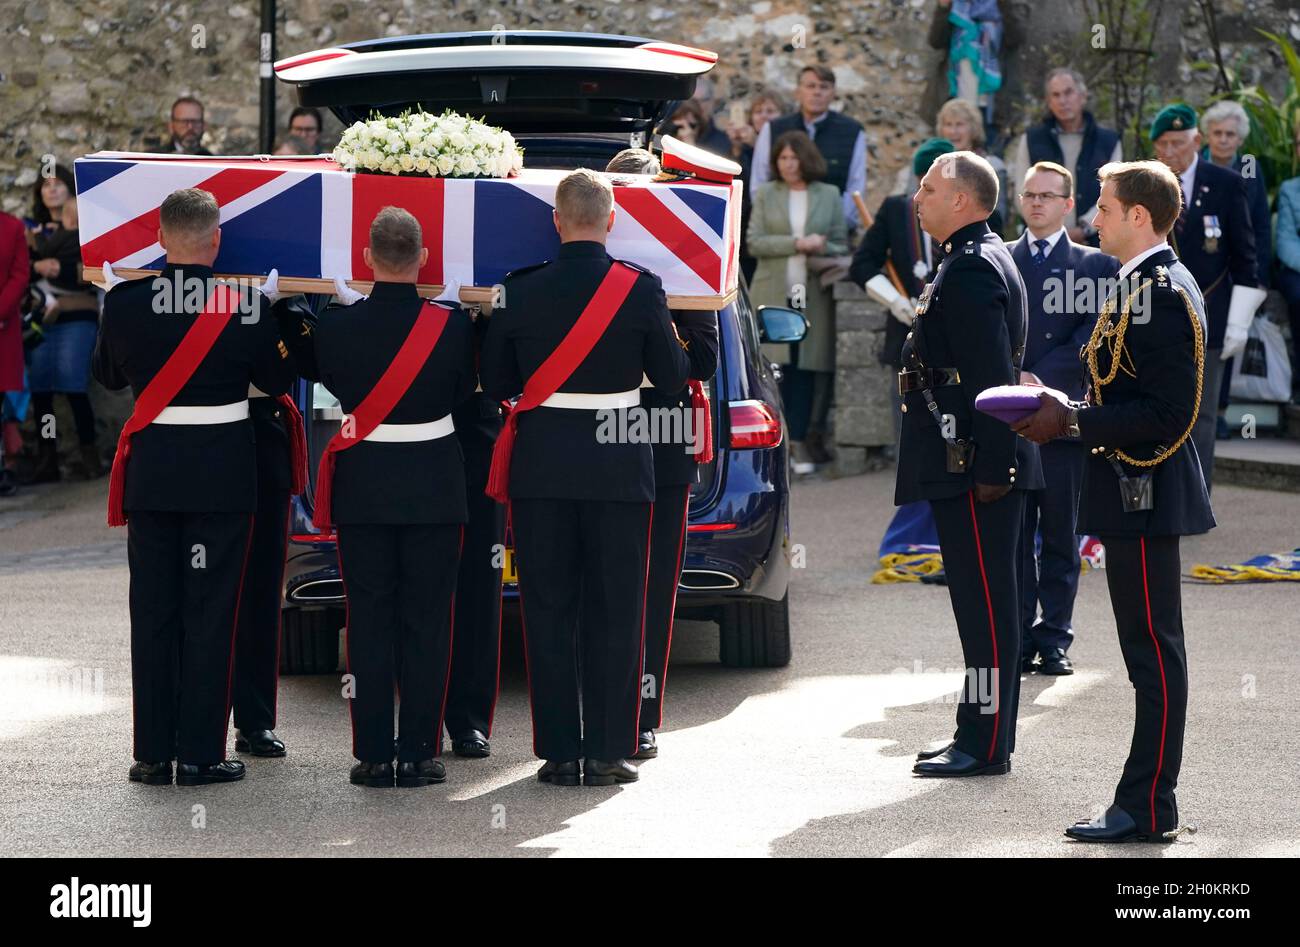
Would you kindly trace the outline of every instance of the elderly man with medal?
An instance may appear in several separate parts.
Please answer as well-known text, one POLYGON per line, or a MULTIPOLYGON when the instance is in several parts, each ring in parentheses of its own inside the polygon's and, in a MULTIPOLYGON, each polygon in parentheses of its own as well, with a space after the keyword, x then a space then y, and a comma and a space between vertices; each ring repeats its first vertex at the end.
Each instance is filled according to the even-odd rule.
MULTIPOLYGON (((1089 385, 1087 401, 1077 404, 1050 390, 1037 392, 1038 408, 1011 424, 1020 435, 1039 444, 1061 437, 1077 437, 1088 450, 1077 530, 1100 536, 1106 552, 1106 575, 1121 648, 1136 698, 1135 726, 1130 751, 1111 805, 1101 817, 1080 821, 1066 830, 1067 837, 1090 842, 1169 841, 1181 831, 1175 793, 1182 757, 1188 686, 1180 587, 1179 537, 1207 532, 1215 524, 1193 434, 1201 401, 1216 395, 1205 382, 1208 352, 1205 306, 1197 282, 1167 242, 1183 203, 1178 177, 1163 163, 1146 161, 1108 164, 1099 171, 1103 186, 1095 220, 1103 250, 1122 261, 1118 291, 1106 301, 1083 353, 1089 385)), ((988 391, 979 399, 987 410, 996 410, 1000 395, 988 391)))

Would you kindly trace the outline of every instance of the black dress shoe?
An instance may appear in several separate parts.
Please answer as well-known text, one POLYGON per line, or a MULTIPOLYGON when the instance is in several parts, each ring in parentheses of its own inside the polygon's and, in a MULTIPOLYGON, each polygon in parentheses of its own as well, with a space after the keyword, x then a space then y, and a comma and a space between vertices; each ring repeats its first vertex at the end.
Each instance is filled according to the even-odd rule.
POLYGON ((656 742, 655 734, 653 730, 640 731, 638 738, 638 749, 632 759, 643 760, 656 758, 658 754, 658 750, 656 742))
POLYGON ((177 785, 190 786, 238 781, 243 779, 245 774, 245 764, 237 760, 227 760, 222 762, 209 764, 190 764, 178 762, 176 776, 177 785))
POLYGON ((391 762, 374 763, 358 762, 351 768, 350 781, 353 785, 358 785, 373 788, 386 788, 394 786, 394 768, 391 762))
POLYGON ((1129 842, 1148 842, 1165 843, 1173 840, 1161 834, 1152 835, 1141 831, 1135 821, 1126 811, 1115 805, 1111 805, 1099 819, 1081 820, 1065 830, 1065 835, 1080 841, 1116 843, 1129 842))
POLYGON ((273 730, 239 730, 236 735, 235 748, 237 752, 248 753, 260 757, 282 757, 286 755, 286 746, 275 734, 273 730))
POLYGON ((941 745, 934 745, 930 748, 920 751, 916 755, 917 762, 933 759, 953 748, 954 743, 950 741, 941 745))
POLYGON ((1021 662, 1021 674, 1028 674, 1040 669, 1035 659, 1037 654, 1030 652, 1022 655, 1021 662))
POLYGON ((485 758, 490 756, 490 745, 486 734, 477 730, 469 730, 453 739, 453 751, 456 756, 468 758, 485 758))
POLYGON ((999 775, 1009 773, 1011 768, 1010 760, 988 763, 975 758, 958 749, 954 745, 931 759, 918 762, 913 767, 913 774, 923 777, 961 777, 985 775, 999 775))
POLYGON ((130 781, 151 785, 170 785, 173 780, 173 773, 171 761, 156 763, 136 761, 130 768, 129 777, 130 781))
POLYGON ((571 786, 579 786, 580 778, 579 766, 577 760, 567 761, 559 761, 547 760, 537 773, 537 778, 539 782, 556 785, 571 786))
POLYGON ((1064 651, 1058 648, 1054 648, 1042 654, 1041 663, 1039 667, 1039 673, 1046 675, 1072 675, 1074 671, 1072 663, 1064 651))
POLYGON ((445 765, 440 761, 435 759, 429 759, 416 762, 398 762, 395 782, 398 787, 416 787, 446 782, 446 776, 445 765))
POLYGON ((584 762, 583 783, 587 786, 604 786, 618 783, 633 782, 639 779, 637 768, 633 766, 625 759, 605 761, 588 758, 584 762))

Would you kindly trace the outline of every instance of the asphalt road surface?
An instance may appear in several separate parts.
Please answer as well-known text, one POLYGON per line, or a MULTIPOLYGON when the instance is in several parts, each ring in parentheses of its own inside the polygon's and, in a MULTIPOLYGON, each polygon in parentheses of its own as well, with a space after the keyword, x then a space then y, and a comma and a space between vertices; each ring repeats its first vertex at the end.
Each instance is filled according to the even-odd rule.
MULTIPOLYGON (((1168 846, 1085 847, 1062 838, 1063 827, 1106 806, 1128 747, 1133 705, 1101 573, 1083 576, 1076 613, 1075 676, 1025 679, 1015 769, 1009 776, 955 781, 918 780, 909 775, 914 750, 950 734, 963 663, 945 589, 918 585, 872 586, 874 552, 892 511, 892 471, 796 486, 793 537, 807 552, 792 586, 794 661, 781 670, 730 670, 718 665, 716 626, 683 621, 675 632, 659 758, 642 764, 639 783, 617 788, 555 788, 535 782, 528 700, 520 661, 507 662, 488 761, 447 758, 448 783, 423 789, 368 790, 348 785, 350 727, 337 676, 282 678, 277 731, 290 748, 284 760, 250 760, 243 783, 211 787, 146 787, 129 783, 131 720, 125 534, 103 526, 105 481, 33 489, 0 507, 0 855, 737 855, 914 855, 1102 857, 1300 854, 1295 802, 1300 694, 1300 583, 1229 587, 1183 586, 1192 695, 1179 797, 1181 816, 1200 830, 1168 846)), ((1224 486, 1214 492, 1219 529, 1184 542, 1184 562, 1230 562, 1300 546, 1300 496, 1224 486)))

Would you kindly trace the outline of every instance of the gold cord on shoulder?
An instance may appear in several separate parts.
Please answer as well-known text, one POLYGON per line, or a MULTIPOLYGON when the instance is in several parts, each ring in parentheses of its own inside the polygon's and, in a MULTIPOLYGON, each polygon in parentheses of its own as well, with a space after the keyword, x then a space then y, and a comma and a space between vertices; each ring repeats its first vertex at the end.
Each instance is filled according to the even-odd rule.
MULTIPOLYGON (((1147 280, 1127 297, 1121 309, 1118 322, 1112 325, 1111 319, 1115 312, 1114 300, 1108 300, 1101 310, 1092 334, 1084 349, 1096 404, 1102 405, 1102 387, 1112 383, 1122 366, 1126 374, 1136 378, 1135 370, 1121 364, 1126 355, 1130 365, 1134 365, 1130 354, 1124 347, 1124 337, 1128 328, 1131 305, 1154 281, 1147 280), (1104 345, 1111 357, 1107 374, 1103 378, 1098 367, 1098 352, 1104 345)), ((1116 450, 1115 454, 1130 465, 1138 467, 1154 467, 1173 455, 1192 433, 1201 403, 1204 372, 1204 342, 1202 326, 1189 296, 1183 288, 1170 284, 1182 299, 1193 327, 1195 342, 1195 358, 1197 373, 1196 396, 1188 427, 1173 445, 1148 460, 1135 459, 1122 450, 1116 450)))

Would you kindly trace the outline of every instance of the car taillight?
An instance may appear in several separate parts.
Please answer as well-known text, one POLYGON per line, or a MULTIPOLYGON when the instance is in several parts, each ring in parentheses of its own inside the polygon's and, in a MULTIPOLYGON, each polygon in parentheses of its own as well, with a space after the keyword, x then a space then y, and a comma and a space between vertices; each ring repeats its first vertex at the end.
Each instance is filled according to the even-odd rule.
POLYGON ((772 407, 761 401, 753 400, 729 402, 729 418, 730 436, 729 445, 731 449, 745 449, 774 447, 780 443, 782 438, 782 425, 779 417, 772 407))

